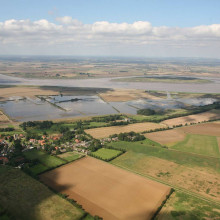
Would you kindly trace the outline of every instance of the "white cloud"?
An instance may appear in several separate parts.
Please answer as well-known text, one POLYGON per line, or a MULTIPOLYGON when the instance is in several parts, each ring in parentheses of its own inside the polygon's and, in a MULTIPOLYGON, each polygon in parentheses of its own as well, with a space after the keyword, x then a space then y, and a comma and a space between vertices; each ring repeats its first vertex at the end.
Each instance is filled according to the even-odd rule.
POLYGON ((73 17, 67 16, 63 16, 65 17, 57 17, 56 20, 57 21, 62 24, 67 25, 74 25, 79 26, 77 25, 82 25, 82 23, 76 19, 71 18, 73 17))
POLYGON ((143 56, 141 55, 151 56, 152 54, 172 56, 211 56, 220 57, 220 24, 204 25, 189 28, 171 27, 166 26, 154 27, 148 21, 138 21, 131 24, 127 23, 111 23, 107 21, 98 21, 92 24, 85 24, 68 16, 55 18, 58 23, 50 22, 44 19, 36 21, 24 20, 15 20, 13 19, 0 22, 0 48, 1 54, 6 53, 27 53, 31 54, 48 53, 70 54, 75 55, 79 54, 90 55, 127 55, 136 56, 143 56))

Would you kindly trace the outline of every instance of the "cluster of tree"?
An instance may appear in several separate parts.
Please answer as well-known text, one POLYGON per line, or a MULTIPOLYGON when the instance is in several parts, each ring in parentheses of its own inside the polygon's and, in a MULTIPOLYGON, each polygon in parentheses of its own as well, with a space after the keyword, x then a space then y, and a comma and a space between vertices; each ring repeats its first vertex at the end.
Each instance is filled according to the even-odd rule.
POLYGON ((118 120, 122 120, 123 118, 123 116, 121 115, 106 115, 108 116, 96 117, 92 118, 92 121, 97 122, 108 122, 106 123, 111 122, 118 120))
POLYGON ((22 151, 23 147, 21 143, 21 140, 14 140, 13 145, 12 143, 12 148, 14 148, 13 153, 12 151, 9 155, 10 160, 9 165, 14 166, 16 166, 20 164, 21 160, 25 159, 23 157, 22 151))
POLYGON ((115 121, 114 122, 110 122, 110 124, 108 125, 113 126, 117 126, 124 125, 128 125, 129 123, 125 121, 117 121, 119 122, 115 121))
POLYGON ((101 148, 102 148, 102 146, 100 140, 94 139, 93 139, 89 147, 88 146, 88 150, 91 150, 89 151, 94 152, 101 148))
POLYGON ((60 140, 63 142, 66 142, 72 140, 75 136, 75 132, 73 131, 67 130, 69 131, 64 132, 63 135, 60 140))
POLYGON ((150 133, 160 131, 169 130, 173 128, 169 127, 164 127, 162 128, 158 128, 149 130, 142 132, 142 134, 146 133, 150 133))
POLYGON ((29 132, 27 131, 26 135, 26 139, 27 141, 31 139, 35 139, 38 140, 42 138, 36 133, 29 132))
POLYGON ((0 132, 8 132, 16 130, 15 129, 11 127, 7 127, 9 128, 0 128, 0 132))
POLYGON ((4 220, 5 218, 5 220, 10 219, 15 219, 15 218, 12 213, 10 209, 9 211, 9 208, 2 207, 2 205, 0 205, 0 219, 4 220))
POLYGON ((25 131, 27 127, 35 127, 41 129, 47 129, 51 128, 54 123, 51 121, 27 121, 29 122, 24 122, 20 125, 25 131))
POLYGON ((2 143, 0 143, 0 151, 4 149, 5 145, 2 143))
POLYGON ((111 135, 110 138, 119 137, 117 138, 121 141, 126 141, 131 142, 140 141, 146 139, 145 136, 135 132, 131 131, 132 132, 128 132, 117 134, 111 135))
POLYGON ((151 115, 155 115, 156 113, 156 111, 152 109, 139 109, 138 111, 137 109, 137 114, 142 115, 150 116, 151 115))

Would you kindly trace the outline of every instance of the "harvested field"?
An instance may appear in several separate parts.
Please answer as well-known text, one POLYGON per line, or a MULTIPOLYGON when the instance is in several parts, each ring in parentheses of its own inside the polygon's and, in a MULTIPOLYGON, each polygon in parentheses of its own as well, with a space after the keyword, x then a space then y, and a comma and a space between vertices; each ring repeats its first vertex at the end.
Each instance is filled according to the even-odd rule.
POLYGON ((115 126, 99 128, 89 129, 85 130, 85 132, 89 134, 95 138, 103 138, 108 137, 111 135, 116 134, 133 131, 136 132, 140 132, 147 131, 153 129, 161 128, 166 127, 166 125, 154 123, 146 122, 145 123, 141 123, 131 124, 123 126, 115 126))
POLYGON ((82 205, 85 210, 94 215, 98 215, 106 219, 125 219, 127 220, 150 219, 170 191, 170 187, 161 184, 134 174, 101 161, 90 157, 86 157, 77 161, 40 175, 40 179, 49 186, 60 192, 68 195, 82 205))
POLYGON ((166 120, 161 123, 163 123, 169 126, 173 126, 182 124, 183 125, 187 124, 186 123, 190 124, 191 123, 196 123, 204 121, 213 120, 215 120, 220 119, 220 110, 212 110, 207 112, 196 114, 187 116, 175 118, 166 120))
POLYGON ((116 89, 118 90, 109 91, 105 93, 100 93, 99 95, 104 101, 109 102, 116 102, 127 101, 134 100, 142 98, 153 99, 161 99, 148 93, 143 90, 125 89, 116 89))
POLYGON ((182 130, 178 129, 171 129, 173 130, 168 130, 156 132, 144 134, 146 135, 144 136, 152 140, 161 144, 162 145, 168 145, 181 141, 183 141, 186 135, 185 134, 182 130))
POLYGON ((35 98, 36 95, 57 95, 60 93, 57 91, 42 89, 38 87, 29 87, 21 86, 23 87, 17 86, 13 87, 5 88, 0 88, 1 92, 1 96, 0 99, 1 101, 9 99, 11 97, 15 96, 22 97, 26 97, 35 98))
POLYGON ((214 122, 210 122, 212 123, 205 123, 196 125, 188 126, 180 128, 180 129, 186 133, 193 134, 209 135, 212 136, 220 136, 220 123, 214 122))
POLYGON ((218 122, 211 122, 209 123, 204 123, 195 125, 187 126, 170 130, 156 132, 145 134, 145 138, 146 137, 152 140, 161 144, 162 145, 167 145, 171 146, 171 145, 176 143, 180 141, 183 141, 186 136, 186 134, 196 134, 214 136, 220 136, 220 123, 218 122))
POLYGON ((145 154, 137 153, 129 151, 128 152, 113 160, 111 163, 130 170, 144 175, 148 175, 173 185, 178 186, 218 201, 220 201, 220 194, 219 196, 220 188, 220 176, 219 172, 217 172, 209 168, 203 168, 196 166, 192 166, 190 167, 186 165, 181 165, 166 159, 158 158, 153 156, 149 156, 145 154))

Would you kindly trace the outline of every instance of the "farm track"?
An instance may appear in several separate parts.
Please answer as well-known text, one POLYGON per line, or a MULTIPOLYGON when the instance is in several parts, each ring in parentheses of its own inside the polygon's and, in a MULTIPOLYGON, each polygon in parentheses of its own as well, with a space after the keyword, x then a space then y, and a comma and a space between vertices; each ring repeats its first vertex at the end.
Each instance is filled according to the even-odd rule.
POLYGON ((171 187, 175 190, 181 192, 183 192, 193 197, 200 199, 204 201, 213 203, 220 206, 220 200, 219 202, 208 198, 199 194, 195 193, 181 187, 176 186, 168 183, 164 181, 158 179, 149 175, 143 174, 135 171, 123 166, 116 164, 114 164, 110 163, 113 165, 117 167, 119 167, 126 170, 130 172, 132 172, 136 174, 150 179, 163 184, 171 187))

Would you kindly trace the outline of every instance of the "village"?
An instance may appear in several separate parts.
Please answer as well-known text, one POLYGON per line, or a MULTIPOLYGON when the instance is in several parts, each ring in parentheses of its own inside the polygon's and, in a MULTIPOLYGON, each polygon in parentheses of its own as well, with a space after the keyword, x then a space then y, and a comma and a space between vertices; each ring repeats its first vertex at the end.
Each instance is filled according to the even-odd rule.
POLYGON ((114 141, 118 141, 118 137, 114 137, 105 138, 98 140, 91 138, 91 136, 84 134, 80 134, 74 135, 71 139, 66 142, 62 140, 63 134, 42 135, 39 139, 32 138, 28 138, 27 135, 23 134, 4 135, 0 134, 0 164, 8 164, 11 158, 17 157, 17 159, 15 160, 18 167, 21 168, 24 160, 20 153, 18 158, 15 154, 16 149, 15 144, 16 141, 21 144, 21 152, 30 151, 28 150, 36 149, 40 151, 43 151, 51 155, 58 155, 67 152, 77 152, 82 154, 87 155, 96 150, 102 147, 107 143, 114 141))

